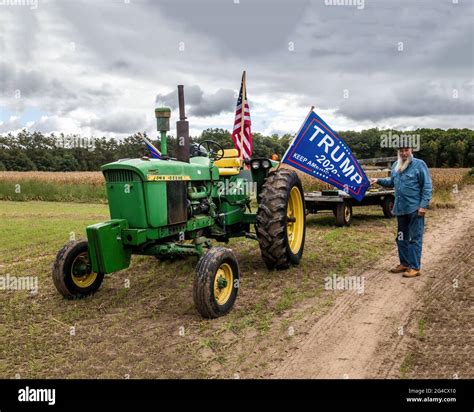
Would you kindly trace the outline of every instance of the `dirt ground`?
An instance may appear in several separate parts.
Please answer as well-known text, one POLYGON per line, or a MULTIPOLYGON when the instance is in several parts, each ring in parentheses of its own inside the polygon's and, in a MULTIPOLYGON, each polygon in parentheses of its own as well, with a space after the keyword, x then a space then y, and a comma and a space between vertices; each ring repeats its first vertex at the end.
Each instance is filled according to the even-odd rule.
POLYGON ((134 257, 131 267, 108 278, 95 296, 77 301, 66 301, 57 294, 50 278, 51 266, 56 252, 73 232, 80 235, 86 225, 107 219, 106 206, 42 202, 4 202, 0 209, 0 232, 9 242, 0 242, 0 274, 38 276, 39 292, 33 295, 26 291, 1 291, 0 306, 8 309, 0 312, 0 377, 45 378, 251 378, 474 377, 472 319, 473 275, 474 188, 471 184, 457 194, 457 208, 429 210, 426 223, 422 277, 407 279, 386 272, 396 262, 394 221, 383 218, 379 208, 357 210, 351 228, 335 228, 333 215, 308 216, 305 255, 300 265, 285 271, 267 271, 254 241, 242 239, 232 241, 229 246, 236 251, 243 274, 242 288, 233 311, 225 317, 206 321, 197 314, 192 302, 193 259, 163 263, 149 257, 134 257), (364 277, 363 291, 327 289, 325 281, 333 275, 364 277))
POLYGON ((0 202, 0 238, 9 240, 0 243, 0 275, 37 277, 39 285, 37 294, 24 290, 1 290, 0 296, 0 334, 0 376, 31 378, 244 378, 265 376, 270 360, 281 358, 291 341, 305 332, 307 322, 331 309, 335 294, 323 288, 323 278, 334 272, 343 275, 352 267, 364 267, 370 262, 375 262, 392 247, 393 220, 385 219, 379 207, 357 210, 352 227, 334 228, 334 215, 308 216, 305 255, 300 265, 283 271, 266 270, 256 241, 248 239, 234 239, 227 245, 235 251, 242 273, 241 289, 234 309, 226 316, 212 320, 202 319, 195 309, 191 298, 196 258, 163 262, 149 256, 134 256, 130 267, 107 278, 97 293, 85 299, 67 301, 56 292, 51 279, 51 266, 57 251, 74 233, 77 238, 83 237, 85 226, 108 219, 107 205, 100 205, 54 202, 0 202), (346 250, 343 257, 339 250, 346 250))
POLYGON ((370 268, 354 275, 365 277, 365 292, 346 291, 336 299, 334 307, 324 315, 311 321, 307 334, 294 341, 287 352, 287 356, 279 362, 275 362, 269 376, 277 378, 396 378, 401 377, 424 378, 474 378, 473 292, 474 204, 474 187, 470 185, 457 195, 457 209, 430 211, 427 217, 422 264, 422 276, 412 279, 407 279, 398 274, 389 274, 388 269, 397 263, 395 250, 370 268))

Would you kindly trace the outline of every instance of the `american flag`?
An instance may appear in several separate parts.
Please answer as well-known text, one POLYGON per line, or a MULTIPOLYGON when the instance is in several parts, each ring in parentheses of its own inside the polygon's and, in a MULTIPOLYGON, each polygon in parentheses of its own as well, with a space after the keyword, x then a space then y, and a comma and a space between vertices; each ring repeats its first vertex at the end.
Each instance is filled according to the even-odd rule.
POLYGON ((252 144, 251 121, 248 101, 245 84, 245 71, 243 74, 241 86, 236 108, 236 111, 232 138, 235 147, 239 152, 239 156, 241 156, 241 148, 243 148, 243 159, 250 159, 252 152, 252 144), (244 107, 244 113, 243 134, 242 132, 242 107, 244 107), (244 105, 242 104, 244 99, 244 105))

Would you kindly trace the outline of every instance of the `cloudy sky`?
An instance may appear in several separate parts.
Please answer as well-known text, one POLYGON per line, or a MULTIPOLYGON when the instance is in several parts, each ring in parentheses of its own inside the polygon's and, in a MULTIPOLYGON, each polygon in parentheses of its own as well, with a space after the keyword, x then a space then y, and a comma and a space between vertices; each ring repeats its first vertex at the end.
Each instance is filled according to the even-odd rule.
POLYGON ((176 84, 184 84, 191 135, 209 127, 231 128, 242 70, 247 70, 247 91, 250 99, 253 130, 268 134, 295 133, 311 106, 335 129, 342 130, 372 127, 410 129, 421 127, 474 127, 474 0, 136 0, 0 0, 0 134, 25 128, 47 132, 79 133, 86 136, 125 136, 137 131, 155 132, 154 107, 160 103, 176 107, 176 84))

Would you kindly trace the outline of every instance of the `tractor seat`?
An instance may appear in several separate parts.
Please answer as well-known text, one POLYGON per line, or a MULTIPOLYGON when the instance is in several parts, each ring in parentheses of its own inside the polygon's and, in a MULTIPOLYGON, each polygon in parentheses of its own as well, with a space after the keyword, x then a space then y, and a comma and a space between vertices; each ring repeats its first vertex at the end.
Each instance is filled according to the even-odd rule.
POLYGON ((218 167, 220 176, 230 176, 239 174, 242 166, 243 160, 239 156, 237 149, 224 149, 224 157, 214 162, 214 165, 218 167))

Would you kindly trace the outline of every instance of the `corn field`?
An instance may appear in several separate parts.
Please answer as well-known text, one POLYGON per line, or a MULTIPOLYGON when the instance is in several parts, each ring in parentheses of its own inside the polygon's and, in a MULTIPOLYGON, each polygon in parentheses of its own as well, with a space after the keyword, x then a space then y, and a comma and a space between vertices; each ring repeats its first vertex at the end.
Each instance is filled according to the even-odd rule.
POLYGON ((40 172, 36 171, 18 172, 2 171, 0 174, 0 182, 23 183, 21 182, 30 181, 45 182, 61 184, 87 184, 95 186, 99 186, 104 184, 104 179, 101 172, 40 172))
POLYGON ((27 201, 33 200, 42 201, 56 201, 71 202, 94 203, 106 203, 106 195, 103 174, 100 172, 39 172, 31 171, 29 172, 0 172, 0 200, 27 201))
MULTIPOLYGON (((106 202, 106 195, 103 176, 101 172, 11 172, 1 171, 0 176, 0 200, 11 200, 26 201, 30 200, 83 202, 102 203, 106 202)), ((451 194, 454 188, 462 188, 470 170, 466 168, 435 168, 430 170, 434 185, 433 207, 454 207, 451 198, 451 194)), ((333 189, 332 186, 302 173, 298 172, 306 192, 333 189)), ((368 177, 387 177, 387 171, 366 171, 368 177)))
MULTIPOLYGON (((442 190, 440 189, 451 190, 456 185, 460 188, 468 174, 470 169, 466 168, 431 168, 429 170, 432 178, 434 190, 442 190)), ((316 191, 334 189, 333 186, 316 179, 306 174, 298 172, 305 191, 316 191)), ((365 170, 366 174, 368 178, 374 177, 384 178, 388 176, 388 172, 373 170, 375 171, 365 170)))

